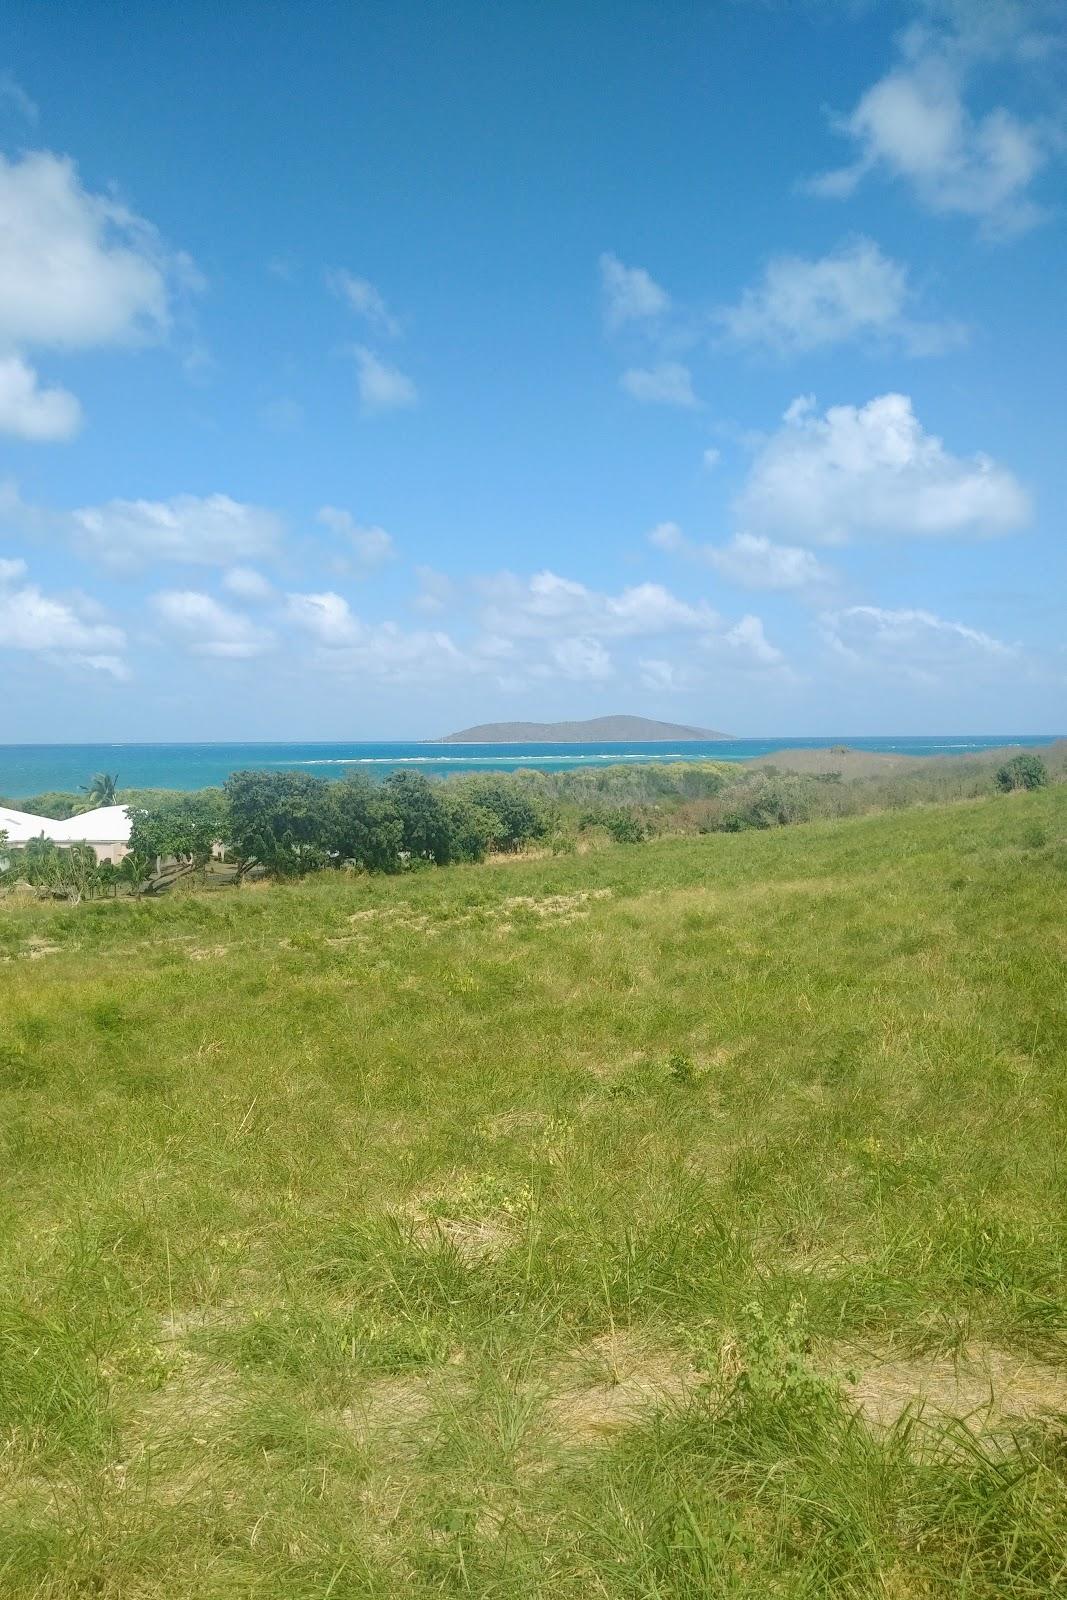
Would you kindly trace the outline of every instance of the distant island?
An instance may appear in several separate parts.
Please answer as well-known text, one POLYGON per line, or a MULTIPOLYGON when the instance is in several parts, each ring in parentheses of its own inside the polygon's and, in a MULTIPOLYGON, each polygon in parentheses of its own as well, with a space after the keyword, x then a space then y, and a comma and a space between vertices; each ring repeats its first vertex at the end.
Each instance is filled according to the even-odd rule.
POLYGON ((725 741, 735 736, 720 732, 633 716, 617 715, 578 721, 564 721, 552 723, 520 722, 503 722, 478 725, 444 736, 433 743, 619 743, 636 742, 725 741))

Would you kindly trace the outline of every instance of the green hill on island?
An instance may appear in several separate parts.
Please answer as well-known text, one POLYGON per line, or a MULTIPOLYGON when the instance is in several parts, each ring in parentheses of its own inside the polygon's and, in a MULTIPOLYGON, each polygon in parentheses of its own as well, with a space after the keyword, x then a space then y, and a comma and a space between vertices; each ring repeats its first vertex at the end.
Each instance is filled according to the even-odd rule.
POLYGON ((583 720, 548 723, 530 722, 502 722, 477 725, 443 736, 437 743, 527 743, 550 742, 571 743, 729 740, 735 736, 720 732, 628 715, 615 715, 583 720))

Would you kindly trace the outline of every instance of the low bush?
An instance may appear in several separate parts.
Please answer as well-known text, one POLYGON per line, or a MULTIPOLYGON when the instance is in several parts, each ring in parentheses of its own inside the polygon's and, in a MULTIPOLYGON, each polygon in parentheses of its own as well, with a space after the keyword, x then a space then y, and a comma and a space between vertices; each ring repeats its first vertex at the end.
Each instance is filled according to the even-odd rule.
POLYGON ((1049 780, 1048 770, 1041 758, 1033 754, 1023 753, 1012 758, 997 769, 994 780, 997 789, 1004 793, 1021 790, 1032 790, 1045 786, 1049 780))

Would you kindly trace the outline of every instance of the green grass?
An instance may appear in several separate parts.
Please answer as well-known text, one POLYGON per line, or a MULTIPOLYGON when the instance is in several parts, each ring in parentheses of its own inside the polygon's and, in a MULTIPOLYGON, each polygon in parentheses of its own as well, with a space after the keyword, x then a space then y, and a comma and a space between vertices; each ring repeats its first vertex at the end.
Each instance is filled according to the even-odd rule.
POLYGON ((1067 1581, 1067 1284, 1065 1267, 1067 786, 893 815, 376 879, 322 875, 295 885, 69 907, 5 902, 0 917, 0 1594, 13 1600, 477 1596, 689 1600, 699 1597, 1048 1597, 1067 1581), (870 1420, 893 1386, 929 1396, 870 1420))

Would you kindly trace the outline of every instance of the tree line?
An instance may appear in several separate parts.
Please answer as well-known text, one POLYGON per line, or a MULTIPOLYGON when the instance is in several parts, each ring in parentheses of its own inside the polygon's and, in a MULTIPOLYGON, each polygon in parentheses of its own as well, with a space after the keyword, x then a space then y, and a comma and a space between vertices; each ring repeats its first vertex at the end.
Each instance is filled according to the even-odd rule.
POLYGON ((573 850, 581 833, 597 829, 617 843, 638 844, 664 831, 714 833, 771 828, 805 821, 1043 786, 1051 776, 1042 758, 1025 751, 1000 764, 987 760, 925 761, 896 774, 844 781, 835 774, 807 775, 721 763, 634 764, 561 772, 486 773, 432 780, 404 769, 379 782, 358 774, 330 780, 297 771, 246 771, 234 773, 222 788, 194 792, 146 791, 120 796, 132 816, 130 851, 119 867, 97 862, 91 845, 36 839, 16 849, 0 838, 0 881, 75 900, 168 884, 178 874, 204 868, 218 854, 228 862, 237 881, 252 871, 287 879, 330 867, 393 873, 412 866, 481 861, 490 852, 516 851, 545 839, 554 852, 573 850))
POLYGON ((174 795, 153 806, 134 809, 130 853, 146 866, 158 859, 177 858, 202 866, 219 846, 240 874, 257 867, 277 877, 290 877, 334 865, 390 873, 416 861, 439 865, 482 860, 489 851, 514 851, 549 831, 550 809, 528 784, 511 775, 477 775, 442 783, 402 769, 379 783, 356 774, 330 781, 301 772, 235 772, 221 789, 174 795))

